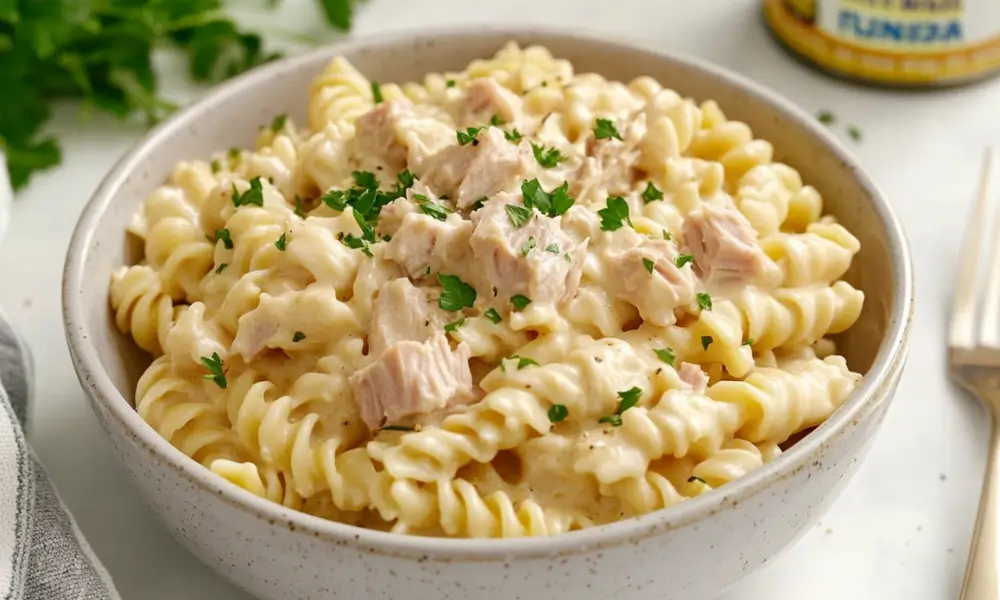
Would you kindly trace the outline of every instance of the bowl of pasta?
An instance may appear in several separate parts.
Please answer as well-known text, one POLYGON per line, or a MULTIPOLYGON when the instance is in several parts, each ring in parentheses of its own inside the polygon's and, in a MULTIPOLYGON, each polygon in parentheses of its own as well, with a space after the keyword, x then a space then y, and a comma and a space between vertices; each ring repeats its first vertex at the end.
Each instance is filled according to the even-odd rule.
POLYGON ((263 599, 385 596, 435 600, 460 595, 487 598, 710 598, 790 545, 834 500, 878 430, 902 371, 912 302, 912 274, 904 235, 879 189, 834 138, 790 103, 738 76, 699 61, 591 37, 547 31, 467 29, 361 39, 270 64, 227 83, 154 129, 114 167, 83 212, 68 251, 64 283, 65 326, 73 361, 96 414, 136 486, 182 544, 221 574, 263 599))

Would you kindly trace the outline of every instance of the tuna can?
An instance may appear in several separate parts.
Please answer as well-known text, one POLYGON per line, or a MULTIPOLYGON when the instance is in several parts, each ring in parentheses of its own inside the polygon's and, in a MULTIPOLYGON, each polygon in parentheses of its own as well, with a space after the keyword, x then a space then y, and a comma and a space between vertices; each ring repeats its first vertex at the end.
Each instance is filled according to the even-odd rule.
POLYGON ((777 40, 792 53, 828 73, 864 83, 894 87, 943 87, 972 82, 1000 72, 1000 0, 763 0, 765 20, 777 40))

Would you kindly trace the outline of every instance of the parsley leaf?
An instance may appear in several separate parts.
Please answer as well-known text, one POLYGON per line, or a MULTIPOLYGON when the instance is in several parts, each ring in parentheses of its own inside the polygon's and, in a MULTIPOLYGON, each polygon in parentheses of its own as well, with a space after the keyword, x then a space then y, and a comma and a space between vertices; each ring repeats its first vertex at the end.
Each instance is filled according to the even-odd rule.
POLYGON ((690 476, 686 482, 691 483, 698 482, 702 484, 707 485, 707 482, 703 479, 699 477, 695 476, 690 476))
POLYGON ((452 79, 448 79, 446 82, 446 88, 451 88, 455 87, 456 83, 456 81, 452 79))
POLYGON ((491 118, 489 122, 491 126, 498 127, 502 126, 502 125, 506 124, 506 121, 502 120, 498 115, 494 114, 491 118))
POLYGON ((539 165, 546 169, 550 169, 556 167, 558 163, 566 161, 567 157, 563 156, 559 149, 555 148, 551 148, 547 149, 543 146, 537 145, 532 142, 531 147, 535 158, 539 165))
POLYGON ((456 133, 459 144, 464 146, 470 143, 477 146, 479 142, 476 138, 482 129, 482 127, 469 127, 464 131, 458 129, 456 133))
POLYGON ((294 210, 294 214, 299 217, 304 219, 306 216, 304 211, 302 207, 302 199, 297 193, 294 197, 295 206, 294 210))
POLYGON ((438 303, 440 309, 451 312, 473 307, 477 296, 476 290, 471 286, 462 281, 458 276, 438 273, 437 278, 443 290, 438 303))
POLYGON ((366 189, 378 188, 378 179, 374 173, 366 171, 352 171, 352 177, 356 186, 362 188, 366 189))
POLYGON ((274 117, 271 124, 271 128, 272 132, 277 133, 284 129, 286 125, 287 119, 287 114, 281 114, 274 117))
POLYGON ((697 293, 696 295, 697 303, 701 309, 711 311, 713 307, 712 303, 712 299, 708 293, 697 293))
POLYGON ((752 346, 754 342, 754 340, 753 338, 749 338, 742 344, 745 346, 752 346))
POLYGON ((664 199, 664 195, 650 180, 641 195, 645 203, 649 203, 655 201, 660 201, 664 199))
POLYGON ((280 251, 285 251, 287 246, 287 234, 283 233, 274 243, 275 247, 280 251))
POLYGON ((703 350, 707 351, 709 347, 714 341, 713 336, 701 336, 701 343, 703 350))
POLYGON ((521 140, 523 136, 522 135, 517 128, 514 128, 508 132, 509 131, 504 131, 504 136, 506 140, 513 142, 517 142, 521 140))
POLYGON ((687 264, 692 263, 694 259, 693 255, 689 254, 681 254, 676 257, 675 261, 675 265, 679 268, 681 268, 687 264))
POLYGON ((861 131, 858 127, 854 125, 847 126, 847 132, 850 138, 855 142, 860 142, 863 136, 861 131))
POLYGON ((551 423, 557 423, 565 420, 568 416, 568 408, 562 404, 553 404, 549 409, 547 414, 551 423))
POLYGON ((465 324, 467 318, 463 317, 453 322, 449 323, 444 326, 444 332, 452 333, 465 324))
POLYGON ((216 242, 222 241, 225 249, 231 250, 234 246, 231 237, 230 231, 227 229, 219 229, 215 231, 215 238, 216 242))
POLYGON ((484 196, 479 198, 476 202, 472 204, 471 209, 471 213, 480 210, 485 204, 488 200, 488 197, 484 196))
POLYGON ((568 195, 569 183, 565 182, 550 193, 546 193, 537 179, 522 181, 521 188, 525 206, 538 208, 544 214, 553 218, 564 213, 575 204, 575 200, 568 195))
POLYGON ((415 428, 411 426, 395 425, 387 425, 380 428, 380 431, 391 431, 410 432, 415 431, 415 428))
POLYGON ((622 140, 621 136, 611 120, 598 118, 596 121, 593 131, 596 139, 615 139, 622 140))
POLYGON ((293 343, 297 343, 306 338, 305 334, 304 333, 300 331, 296 331, 292 337, 292 341, 293 343))
POLYGON ((399 172, 396 176, 398 183, 396 192, 398 196, 402 196, 407 189, 411 188, 414 184, 416 179, 413 173, 405 169, 399 172))
POLYGON ((347 208, 346 193, 340 190, 330 190, 321 196, 320 200, 330 208, 339 212, 343 212, 347 208))
POLYGON ((615 231, 621 228, 626 221, 631 227, 632 225, 629 214, 629 206, 623 197, 619 196, 609 197, 606 202, 606 208, 599 210, 598 214, 601 218, 601 229, 604 231, 615 231))
POLYGON ((502 319, 498 312, 495 309, 491 308, 484 312, 484 316, 490 320, 494 324, 499 324, 502 319))
POLYGON ((533 212, 530 208, 523 207, 512 204, 505 205, 505 210, 511 223, 516 228, 522 228, 526 222, 531 219, 533 212))
POLYGON ((228 263, 222 263, 216 268, 215 272, 216 274, 220 274, 228 267, 228 263))
POLYGON ((365 255, 371 257, 373 256, 368 243, 363 239, 349 233, 341 239, 341 242, 349 248, 361 250, 365 255))
POLYGON ((522 255, 527 256, 530 252, 530 251, 536 247, 536 240, 532 235, 524 244, 521 249, 522 255))
POLYGON ((636 386, 624 391, 617 392, 620 400, 618 408, 614 414, 603 417, 598 421, 601 423, 609 423, 614 427, 618 427, 622 425, 621 415, 627 410, 637 405, 641 396, 642 390, 636 386))
POLYGON ((655 265, 654 261, 648 258, 642 258, 642 261, 645 268, 651 275, 653 274, 655 265))
POLYGON ((539 366, 538 362, 528 357, 522 357, 518 355, 513 355, 504 360, 517 360, 517 370, 520 370, 529 366, 539 366))
POLYGON ((383 98, 380 86, 378 82, 372 80, 371 85, 371 90, 374 103, 378 104, 383 102, 383 98))
POLYGON ((448 213, 447 209, 444 207, 431 201, 427 196, 420 194, 414 194, 413 198, 417 203, 422 213, 438 220, 443 221, 447 219, 448 213))
POLYGON ((531 299, 523 295, 518 294, 511 297, 511 302, 514 307, 519 310, 522 310, 526 307, 531 303, 531 299))
POLYGON ((223 369, 223 362, 218 353, 213 353, 211 357, 201 357, 200 360, 203 365, 210 373, 203 375, 204 379, 211 380, 222 389, 227 389, 227 381, 223 369))
POLYGON ((825 110, 819 112, 816 116, 817 120, 821 123, 828 125, 832 124, 836 121, 836 117, 832 112, 825 110))
POLYGON ((252 204, 259 207, 263 207, 264 202, 263 198, 261 178, 258 176, 249 181, 250 188, 241 195, 234 184, 232 186, 232 200, 235 207, 239 207, 252 204))
POLYGON ((673 366, 675 361, 676 357, 672 349, 669 348, 665 349, 658 349, 654 350, 654 352, 660 360, 668 365, 673 366))
POLYGON ((546 253, 547 252, 553 253, 557 255, 560 251, 559 247, 554 243, 549 245, 545 248, 546 253))

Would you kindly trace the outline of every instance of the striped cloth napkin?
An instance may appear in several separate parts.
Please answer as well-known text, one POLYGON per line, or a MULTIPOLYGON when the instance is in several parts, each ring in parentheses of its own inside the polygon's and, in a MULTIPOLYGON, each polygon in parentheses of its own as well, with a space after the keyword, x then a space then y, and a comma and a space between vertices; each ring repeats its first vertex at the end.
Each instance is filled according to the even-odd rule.
POLYGON ((25 439, 24 434, 31 396, 33 371, 30 353, 4 313, 0 312, 0 599, 9 600, 119 600, 119 596, 105 569, 94 555, 25 439))

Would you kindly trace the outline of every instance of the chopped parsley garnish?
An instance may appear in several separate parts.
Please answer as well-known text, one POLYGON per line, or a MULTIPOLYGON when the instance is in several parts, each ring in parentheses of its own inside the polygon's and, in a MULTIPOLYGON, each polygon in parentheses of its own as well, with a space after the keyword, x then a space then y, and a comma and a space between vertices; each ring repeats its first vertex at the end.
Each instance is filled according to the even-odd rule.
POLYGON ((562 404, 553 404, 548 411, 548 417, 551 423, 557 423, 565 420, 568 416, 568 410, 566 406, 562 404))
POLYGON ((491 308, 484 312, 484 316, 490 320, 494 324, 499 324, 502 319, 499 313, 495 309, 491 308))
POLYGON ((563 257, 566 262, 572 262, 572 260, 569 254, 564 252, 563 257))
POLYGON ((287 118, 287 114, 281 114, 276 116, 275 116, 271 124, 271 130, 276 133, 284 129, 286 124, 287 118))
POLYGON ((302 205, 302 199, 297 193, 294 197, 295 205, 294 214, 299 217, 304 219, 306 216, 303 210, 302 205))
POLYGON ((862 138, 862 132, 858 127, 854 125, 847 126, 847 132, 849 136, 852 140, 856 142, 860 142, 862 138))
POLYGON ((471 206, 471 212, 475 212, 482 208, 488 200, 488 197, 484 196, 480 198, 475 202, 471 206))
POLYGON ((320 200, 329 207, 335 211, 342 212, 346 209, 348 205, 346 200, 347 194, 341 190, 330 190, 321 196, 320 200))
POLYGON ((615 139, 622 140, 621 136, 610 119, 597 118, 593 131, 596 139, 615 139))
POLYGON ((675 361, 676 357, 672 349, 668 348, 664 349, 658 349, 654 350, 654 352, 660 360, 668 365, 673 366, 675 361))
POLYGON ((234 161, 239 159, 241 155, 240 149, 232 147, 228 150, 227 155, 229 159, 234 161))
POLYGON ((556 167, 558 163, 566 161, 567 157, 563 156, 559 149, 555 148, 551 148, 547 149, 543 146, 537 145, 532 142, 531 147, 535 158, 539 165, 546 169, 550 169, 556 167))
POLYGON ((491 126, 498 127, 502 126, 502 125, 506 124, 506 121, 502 120, 498 115, 494 114, 491 118, 489 122, 491 126))
POLYGON ((509 360, 517 360, 516 370, 520 370, 529 366, 536 366, 540 365, 533 359, 526 357, 522 357, 518 355, 512 355, 512 356, 502 359, 500 365, 501 371, 506 371, 505 362, 509 360))
POLYGON ((410 426, 396 425, 387 425, 380 428, 381 431, 391 431, 410 432, 415 431, 414 427, 410 426))
POLYGON ((513 128, 512 130, 508 131, 504 131, 504 136, 506 140, 513 142, 517 142, 521 140, 523 136, 522 135, 517 128, 513 128))
POLYGON ((228 263, 222 263, 216 268, 215 273, 217 274, 221 274, 227 267, 228 269, 228 263))
POLYGON ((531 299, 523 295, 518 294, 511 297, 511 302, 514 307, 519 310, 522 310, 526 307, 531 303, 531 299))
POLYGON ((223 228, 225 229, 219 229, 215 231, 215 242, 222 241, 225 249, 231 250, 234 246, 231 237, 230 230, 223 228))
POLYGON ((371 85, 371 90, 374 103, 377 104, 383 102, 383 98, 380 86, 378 82, 372 80, 371 85))
POLYGON ((642 261, 645 268, 651 275, 653 274, 655 265, 654 261, 648 258, 643 258, 642 261))
POLYGON ((703 479, 699 477, 695 476, 692 476, 687 480, 689 484, 690 483, 698 482, 702 484, 707 485, 707 482, 703 479))
POLYGON ((671 235, 668 231, 664 230, 663 229, 662 234, 663 239, 668 241, 671 240, 671 235))
POLYGON ((349 233, 341 239, 341 242, 348 247, 352 249, 359 249, 367 256, 372 257, 373 255, 368 244, 365 240, 349 233))
POLYGON ((433 202, 426 196, 421 194, 420 194, 414 194, 413 198, 417 203, 422 213, 440 221, 445 221, 449 213, 444 207, 433 202))
POLYGON ((522 247, 521 252, 523 256, 527 256, 530 252, 530 251, 536 247, 536 241, 534 237, 529 237, 522 247))
POLYGON ((305 334, 304 333, 300 331, 296 331, 292 337, 292 341, 293 343, 297 343, 301 341, 306 338, 305 334))
POLYGON ((745 346, 752 346, 754 342, 754 340, 753 338, 749 338, 742 344, 745 346))
POLYGON ((275 247, 280 251, 285 251, 287 246, 287 234, 283 233, 274 243, 275 247))
POLYGON ((470 308, 474 305, 477 294, 474 288, 461 280, 458 276, 438 273, 437 277, 443 291, 438 303, 439 307, 443 310, 450 312, 460 311, 464 308, 470 308))
POLYGON ((431 271, 431 267, 429 264, 426 268, 424 275, 430 275, 431 271))
POLYGON ((714 341, 713 336, 701 336, 701 343, 703 350, 707 350, 714 341))
POLYGON ((641 195, 645 203, 649 203, 655 201, 659 201, 663 200, 664 196, 663 192, 656 187, 650 180, 641 195))
POLYGON ((446 82, 446 88, 451 88, 455 87, 456 83, 456 81, 452 79, 448 79, 446 82))
POLYGON ((232 200, 235 207, 238 207, 252 204, 261 207, 264 205, 262 190, 261 178, 259 176, 254 178, 249 182, 250 188, 241 195, 233 183, 232 188, 232 200))
POLYGON ((405 170, 399 172, 396 177, 398 182, 397 195, 402 196, 405 192, 405 190, 413 186, 416 178, 409 170, 403 169, 405 170))
POLYGON ((466 318, 462 316, 462 318, 447 324, 443 327, 445 332, 452 333, 465 324, 466 318))
POLYGON ((621 228, 627 222, 631 227, 632 225, 629 214, 629 206, 623 197, 619 196, 609 197, 606 202, 606 208, 599 210, 598 214, 601 218, 601 229, 605 231, 615 231, 621 228))
POLYGON ((692 263, 694 259, 693 255, 689 254, 679 254, 675 260, 675 265, 679 268, 681 268, 688 263, 692 263))
POLYGON ((601 423, 609 423, 614 427, 618 427, 622 425, 621 415, 627 410, 637 405, 643 391, 638 387, 633 387, 628 390, 617 393, 620 400, 618 408, 614 414, 603 417, 598 421, 601 423))
POLYGON ((474 145, 478 145, 478 141, 476 138, 482 129, 482 127, 470 127, 464 131, 458 129, 456 133, 459 144, 464 146, 470 143, 474 145))
POLYGON ((210 373, 203 375, 204 379, 211 380, 222 389, 227 389, 227 383, 225 375, 223 371, 223 362, 218 353, 213 353, 211 357, 200 357, 201 362, 210 373))
POLYGON ((821 123, 828 125, 832 124, 836 121, 836 117, 833 113, 829 111, 824 110, 819 112, 816 116, 817 120, 821 123))
POLYGON ((550 217, 555 217, 561 215, 574 205, 575 200, 568 195, 569 183, 565 182, 550 193, 546 193, 537 179, 522 181, 521 188, 525 206, 538 208, 542 213, 550 217))
POLYGON ((712 299, 708 293, 697 293, 696 295, 697 303, 701 309, 711 311, 713 307, 712 303, 712 299))
POLYGON ((212 173, 217 173, 222 170, 221 169, 221 164, 218 159, 213 159, 210 164, 211 169, 212 173))
POLYGON ((505 207, 506 212, 510 221, 515 228, 522 228, 526 222, 532 218, 533 211, 529 208, 512 204, 507 204, 505 207))
POLYGON ((374 173, 366 171, 352 171, 352 177, 356 186, 367 189, 376 188, 378 187, 378 179, 374 173))
POLYGON ((547 252, 553 253, 557 255, 560 251, 559 247, 554 243, 549 245, 545 248, 546 253, 547 252))

